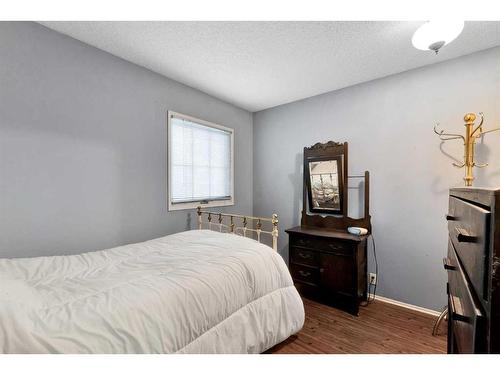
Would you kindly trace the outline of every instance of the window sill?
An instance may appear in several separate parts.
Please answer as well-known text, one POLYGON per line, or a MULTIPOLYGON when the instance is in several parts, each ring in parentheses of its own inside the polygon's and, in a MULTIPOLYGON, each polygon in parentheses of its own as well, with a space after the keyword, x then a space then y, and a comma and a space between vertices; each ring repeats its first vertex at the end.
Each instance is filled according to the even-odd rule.
POLYGON ((199 202, 193 202, 181 203, 173 204, 169 202, 168 207, 168 211, 172 211, 185 210, 195 209, 200 206, 203 208, 219 207, 232 206, 234 205, 234 197, 233 199, 227 200, 211 201, 207 203, 202 204, 199 202))

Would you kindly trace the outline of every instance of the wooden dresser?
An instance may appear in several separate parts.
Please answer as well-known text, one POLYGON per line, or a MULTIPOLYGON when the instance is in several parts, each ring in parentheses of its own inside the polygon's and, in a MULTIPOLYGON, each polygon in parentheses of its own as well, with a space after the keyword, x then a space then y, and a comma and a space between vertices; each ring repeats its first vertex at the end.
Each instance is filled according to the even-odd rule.
POLYGON ((301 225, 286 230, 289 236, 289 266, 293 280, 300 294, 323 303, 341 308, 353 314, 358 315, 360 301, 367 298, 367 236, 355 236, 346 231, 350 227, 363 227, 371 234, 371 218, 369 212, 369 172, 365 171, 364 175, 348 176, 348 144, 331 141, 326 143, 317 143, 309 147, 304 147, 303 198, 302 202, 301 225), (349 182, 350 178, 361 179, 363 185, 358 185, 356 189, 364 188, 363 218, 352 218, 347 215, 349 182))
POLYGON ((447 256, 444 260, 444 267, 447 271, 448 277, 447 287, 448 301, 448 353, 500 353, 500 190, 473 188, 450 188, 448 222, 449 236, 447 256))
POLYGON ((343 231, 330 230, 318 228, 310 228, 300 226, 285 230, 289 235, 289 262, 291 272, 295 285, 301 294, 312 299, 318 300, 324 303, 342 308, 351 313, 357 315, 359 310, 359 302, 367 299, 367 245, 366 236, 355 236, 343 231))

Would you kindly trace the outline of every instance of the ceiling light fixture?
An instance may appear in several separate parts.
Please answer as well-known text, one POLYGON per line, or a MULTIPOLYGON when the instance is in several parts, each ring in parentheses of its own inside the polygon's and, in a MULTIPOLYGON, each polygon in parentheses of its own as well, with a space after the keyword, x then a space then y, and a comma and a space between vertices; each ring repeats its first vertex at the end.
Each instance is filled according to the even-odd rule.
POLYGON ((461 33, 464 27, 464 21, 430 21, 421 25, 415 32, 412 38, 412 43, 415 48, 422 50, 432 50, 437 54, 440 49, 451 42, 461 33))

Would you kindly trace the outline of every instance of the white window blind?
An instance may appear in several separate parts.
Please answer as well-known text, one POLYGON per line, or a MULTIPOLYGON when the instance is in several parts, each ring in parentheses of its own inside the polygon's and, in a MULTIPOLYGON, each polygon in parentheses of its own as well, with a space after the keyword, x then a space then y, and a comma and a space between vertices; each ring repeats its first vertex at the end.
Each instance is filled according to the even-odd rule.
POLYGON ((183 203, 196 203, 193 207, 201 202, 222 201, 232 200, 232 187, 233 182, 232 169, 232 130, 202 121, 197 121, 187 116, 176 114, 170 117, 170 153, 170 200, 171 208, 175 209, 175 205, 183 203))

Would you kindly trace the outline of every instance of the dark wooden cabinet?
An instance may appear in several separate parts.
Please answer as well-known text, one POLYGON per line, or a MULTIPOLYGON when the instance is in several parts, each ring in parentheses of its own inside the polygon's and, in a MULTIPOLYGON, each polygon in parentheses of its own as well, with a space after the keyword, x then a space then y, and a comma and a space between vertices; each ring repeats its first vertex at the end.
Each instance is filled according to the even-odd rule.
POLYGON ((367 299, 367 245, 366 236, 354 236, 344 231, 321 228, 311 228, 299 226, 286 230, 289 236, 289 261, 291 274, 295 284, 300 293, 309 298, 334 306, 341 308, 353 314, 358 315, 360 301, 367 299))
POLYGON ((500 189, 455 188, 450 190, 448 219, 449 239, 447 256, 444 260, 444 267, 448 275, 447 289, 448 299, 448 353, 500 353, 500 189))
POLYGON ((330 141, 326 143, 317 143, 312 146, 304 148, 304 176, 301 225, 287 230, 289 237, 289 266, 295 285, 302 295, 329 305, 341 308, 353 314, 358 315, 360 301, 367 299, 367 236, 355 236, 348 232, 348 227, 363 227, 371 235, 371 218, 369 212, 369 172, 365 171, 364 175, 348 176, 348 144, 330 141), (364 189, 364 216, 360 218, 352 218, 347 215, 348 199, 348 182, 350 178, 361 179, 364 189))

